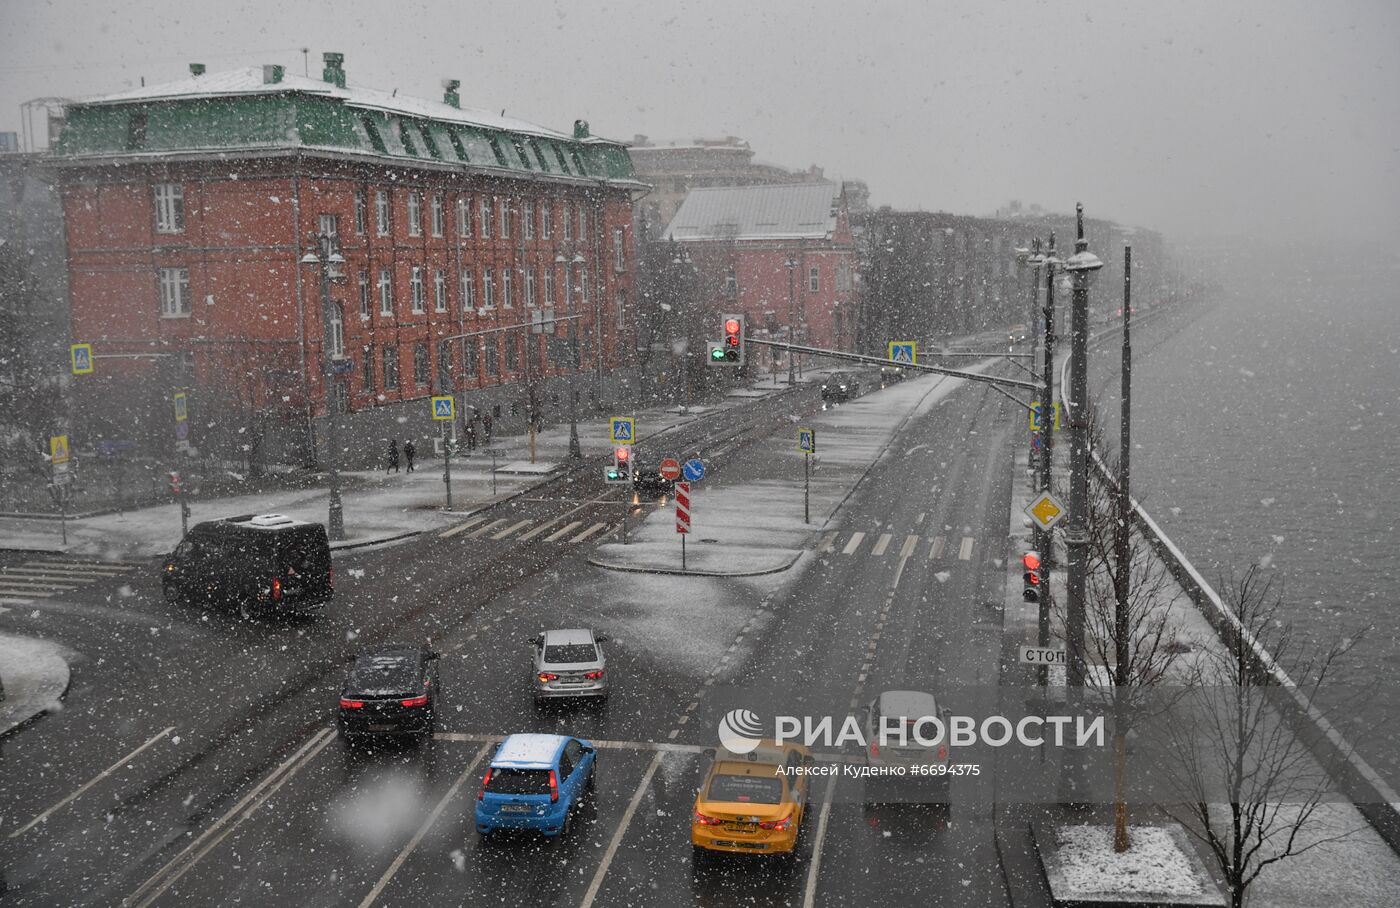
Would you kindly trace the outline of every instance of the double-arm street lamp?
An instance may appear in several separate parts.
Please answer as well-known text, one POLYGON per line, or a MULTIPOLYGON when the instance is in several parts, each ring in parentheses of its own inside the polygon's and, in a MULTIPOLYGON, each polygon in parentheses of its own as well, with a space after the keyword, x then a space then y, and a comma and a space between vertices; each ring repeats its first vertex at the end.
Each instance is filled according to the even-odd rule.
MULTIPOLYGON (((577 395, 576 378, 580 370, 580 353, 575 325, 569 324, 568 335, 572 371, 570 375, 568 392, 570 404, 569 410, 570 426, 569 455, 570 460, 581 460, 582 456, 577 423, 577 395)), ((564 284, 567 303, 566 310, 572 316, 573 301, 571 278, 572 265, 584 264, 585 260, 581 254, 575 254, 571 261, 560 253, 554 260, 556 265, 565 265, 564 284)))
POLYGON ((334 236, 326 233, 315 233, 310 236, 315 245, 299 260, 302 265, 314 265, 319 267, 323 335, 321 360, 324 395, 326 403, 326 461, 329 472, 328 536, 333 542, 345 539, 338 459, 337 423, 339 407, 339 387, 336 381, 335 366, 343 339, 334 336, 333 327, 344 323, 335 309, 330 290, 332 278, 342 277, 345 260, 337 250, 334 236))

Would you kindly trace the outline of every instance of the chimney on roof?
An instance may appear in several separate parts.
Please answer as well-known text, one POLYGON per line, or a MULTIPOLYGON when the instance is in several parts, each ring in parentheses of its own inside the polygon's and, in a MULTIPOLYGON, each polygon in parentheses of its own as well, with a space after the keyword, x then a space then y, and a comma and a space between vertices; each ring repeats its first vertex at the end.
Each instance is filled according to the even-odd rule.
POLYGON ((445 79, 443 82, 444 94, 443 99, 444 103, 454 108, 460 108, 460 96, 458 90, 461 84, 460 80, 456 79, 445 79))
POLYGON ((590 136, 589 125, 586 120, 579 119, 574 122, 573 138, 577 140, 587 139, 590 136))
POLYGON ((283 65, 269 64, 262 67, 264 84, 277 84, 282 83, 285 71, 283 65))
POLYGON ((206 73, 206 68, 205 64, 199 63, 189 63, 189 70, 192 76, 197 77, 202 76, 206 73))
POLYGON ((342 89, 346 87, 346 75, 343 68, 344 54, 336 52, 324 52, 323 57, 324 64, 323 75, 323 81, 334 85, 342 89))

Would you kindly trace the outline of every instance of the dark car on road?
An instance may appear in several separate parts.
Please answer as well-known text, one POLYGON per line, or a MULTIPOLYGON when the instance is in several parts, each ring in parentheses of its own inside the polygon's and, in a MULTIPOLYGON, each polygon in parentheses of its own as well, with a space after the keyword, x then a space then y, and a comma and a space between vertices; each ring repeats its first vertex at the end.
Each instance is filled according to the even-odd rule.
POLYGON ((633 467, 633 486, 636 491, 656 495, 669 495, 674 493, 675 484, 673 480, 666 479, 660 474, 659 463, 644 463, 638 460, 633 467))
POLYGON ((348 666, 339 702, 339 731, 347 740, 370 735, 414 735, 421 739, 429 738, 435 729, 438 692, 438 663, 441 655, 415 644, 386 644, 366 649, 347 658, 348 666))
POLYGON ((319 610, 333 597, 333 575, 328 537, 324 526, 277 514, 247 515, 197 523, 166 561, 162 573, 162 590, 167 601, 208 604, 236 609, 245 618, 304 613, 319 610))
POLYGON ((835 372, 828 376, 821 386, 821 397, 824 402, 845 402, 857 396, 859 392, 859 382, 855 374, 851 373, 835 372))

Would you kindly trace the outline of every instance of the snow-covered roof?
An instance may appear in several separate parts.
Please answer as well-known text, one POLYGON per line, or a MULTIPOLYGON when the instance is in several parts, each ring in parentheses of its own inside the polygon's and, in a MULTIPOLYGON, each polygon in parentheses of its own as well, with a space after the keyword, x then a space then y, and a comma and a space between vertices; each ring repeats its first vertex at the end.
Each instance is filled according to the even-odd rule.
POLYGON ((690 191, 665 232, 663 239, 688 240, 822 238, 830 235, 836 227, 836 214, 840 187, 833 183, 733 187, 696 188, 690 191))
POLYGON ((561 645, 588 644, 593 642, 593 637, 591 631, 587 629, 574 628, 572 629, 556 629, 546 631, 545 636, 546 645, 561 645))
POLYGON ((571 135, 529 122, 479 109, 454 107, 444 102, 424 99, 353 85, 342 88, 323 80, 286 73, 276 82, 265 82, 264 67, 257 66, 187 77, 183 79, 80 100, 77 104, 93 106, 114 105, 138 102, 188 100, 202 98, 280 94, 294 92, 339 99, 350 106, 412 116, 434 119, 557 139, 570 139, 571 135))
POLYGON ((508 766, 520 768, 547 768, 552 766, 554 758, 567 739, 562 735, 525 733, 511 735, 504 740, 492 761, 491 766, 508 766))

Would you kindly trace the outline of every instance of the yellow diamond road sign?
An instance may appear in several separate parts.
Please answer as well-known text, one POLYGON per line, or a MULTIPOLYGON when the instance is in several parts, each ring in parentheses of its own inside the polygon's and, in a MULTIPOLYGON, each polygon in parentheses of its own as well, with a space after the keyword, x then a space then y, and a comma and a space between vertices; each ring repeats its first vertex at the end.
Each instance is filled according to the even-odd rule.
POLYGON ((1025 509, 1026 513, 1044 529, 1050 529, 1066 515, 1066 508, 1056 497, 1049 493, 1042 493, 1033 499, 1025 509))

